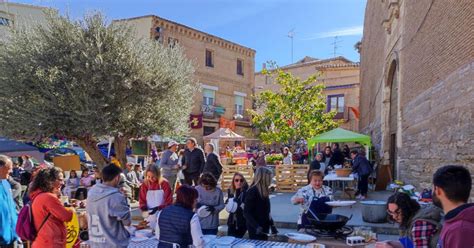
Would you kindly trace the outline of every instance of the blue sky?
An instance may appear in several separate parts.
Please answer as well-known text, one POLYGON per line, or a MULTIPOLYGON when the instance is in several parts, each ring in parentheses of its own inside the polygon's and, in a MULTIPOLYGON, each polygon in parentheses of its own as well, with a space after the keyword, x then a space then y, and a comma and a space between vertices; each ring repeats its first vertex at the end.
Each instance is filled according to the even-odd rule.
POLYGON ((310 56, 318 58, 329 58, 334 56, 334 36, 338 36, 336 56, 344 56, 353 61, 359 61, 359 55, 353 48, 354 44, 361 39, 366 0, 127 0, 27 0, 18 1, 10 1, 51 7, 59 9, 62 14, 67 12, 74 18, 79 18, 89 11, 98 10, 102 11, 110 20, 154 14, 229 40, 256 50, 255 71, 260 70, 264 61, 274 61, 280 66, 291 64, 291 42, 288 34, 290 30, 294 29, 293 48, 295 62, 305 56, 310 56))

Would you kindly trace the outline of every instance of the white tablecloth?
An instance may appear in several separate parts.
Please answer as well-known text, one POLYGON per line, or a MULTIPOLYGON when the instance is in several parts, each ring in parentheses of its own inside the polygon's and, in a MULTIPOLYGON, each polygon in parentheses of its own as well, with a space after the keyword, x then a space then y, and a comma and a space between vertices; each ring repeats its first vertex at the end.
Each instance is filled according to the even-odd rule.
POLYGON ((329 174, 325 176, 323 180, 326 181, 354 181, 355 179, 354 175, 352 174, 347 177, 340 177, 335 174, 329 174))
MULTIPOLYGON (((305 245, 296 244, 290 243, 274 242, 268 241, 264 241, 245 239, 235 239, 231 246, 236 245, 242 243, 250 243, 254 244, 256 248, 269 248, 275 246, 285 247, 292 248, 304 248, 307 246, 305 245)), ((156 248, 158 244, 158 240, 156 238, 152 238, 145 241, 139 242, 133 242, 131 241, 128 247, 129 248, 156 248)))

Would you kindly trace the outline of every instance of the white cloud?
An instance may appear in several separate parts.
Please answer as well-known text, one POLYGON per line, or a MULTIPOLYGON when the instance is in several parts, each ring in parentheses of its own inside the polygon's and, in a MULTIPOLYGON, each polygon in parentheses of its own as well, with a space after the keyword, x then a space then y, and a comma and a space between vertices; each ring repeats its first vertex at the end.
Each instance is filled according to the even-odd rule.
POLYGON ((347 27, 319 33, 313 35, 310 37, 302 39, 305 40, 311 40, 325 38, 339 36, 337 37, 348 36, 362 35, 363 33, 363 26, 354 26, 352 27, 347 27))

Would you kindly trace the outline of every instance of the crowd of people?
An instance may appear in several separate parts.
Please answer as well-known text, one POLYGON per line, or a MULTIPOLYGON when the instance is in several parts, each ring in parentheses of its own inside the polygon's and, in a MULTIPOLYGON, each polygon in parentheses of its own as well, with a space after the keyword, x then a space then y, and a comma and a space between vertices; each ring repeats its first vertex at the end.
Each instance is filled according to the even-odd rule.
MULTIPOLYGON (((204 235, 217 235, 219 223, 219 213, 225 209, 230 213, 227 222, 229 236, 241 238, 247 233, 250 239, 267 240, 270 235, 279 233, 271 215, 270 189, 273 173, 262 161, 263 153, 257 153, 254 177, 250 186, 243 174, 235 173, 227 194, 217 185, 223 168, 212 144, 206 144, 204 150, 199 147, 195 139, 191 138, 186 141, 186 149, 178 156, 176 142, 168 142, 168 149, 162 155, 158 165, 150 163, 143 174, 141 164, 126 164, 124 168, 112 162, 99 171, 82 170, 80 178, 73 170, 65 180, 63 170, 55 167, 32 168, 26 203, 30 206, 36 237, 32 242, 32 247, 64 247, 66 243, 66 223, 72 219, 73 209, 65 207, 59 196, 63 194, 70 197, 87 199, 86 211, 87 215, 89 243, 92 247, 128 247, 132 227, 130 203, 137 199, 142 216, 154 231, 161 247, 187 246, 204 247, 204 235)), ((462 166, 444 166, 433 175, 433 206, 423 208, 405 193, 396 193, 387 200, 387 212, 392 221, 399 223, 402 233, 399 241, 377 242, 377 247, 454 247, 462 247, 466 244, 474 245, 474 204, 468 204, 472 182, 470 172, 462 166)), ((364 198, 367 193, 367 178, 371 172, 371 167, 364 155, 355 150, 340 149, 337 143, 315 156, 308 173, 308 185, 298 190, 291 199, 291 203, 302 207, 297 222, 299 231, 309 226, 314 215, 332 213, 332 208, 325 203, 334 199, 332 189, 322 181, 330 168, 351 157, 353 171, 359 174, 359 195, 364 198)), ((18 208, 10 179, 13 169, 13 163, 10 158, 0 155, 0 225, 0 248, 13 247, 18 237, 17 232, 18 208)), ((283 149, 284 153, 289 156, 289 150, 283 149)))

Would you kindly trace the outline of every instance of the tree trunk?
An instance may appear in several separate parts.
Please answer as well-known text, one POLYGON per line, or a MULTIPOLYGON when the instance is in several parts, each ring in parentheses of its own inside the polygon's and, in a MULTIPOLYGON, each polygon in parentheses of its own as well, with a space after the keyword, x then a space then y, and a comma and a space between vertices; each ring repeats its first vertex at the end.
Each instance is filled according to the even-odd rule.
POLYGON ((119 161, 122 167, 122 169, 124 169, 127 162, 126 152, 127 144, 129 140, 129 137, 116 135, 114 138, 114 148, 116 156, 116 157, 119 161))
POLYGON ((96 164, 98 169, 100 170, 107 165, 107 161, 100 151, 97 145, 98 142, 95 138, 88 136, 84 137, 74 137, 73 140, 75 142, 84 149, 91 158, 95 163, 96 164))

